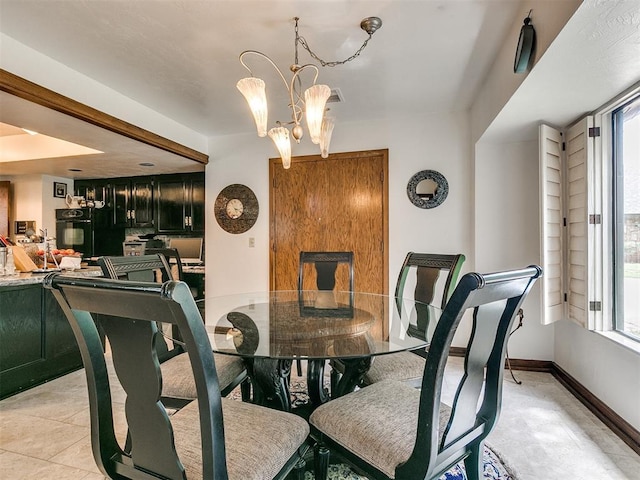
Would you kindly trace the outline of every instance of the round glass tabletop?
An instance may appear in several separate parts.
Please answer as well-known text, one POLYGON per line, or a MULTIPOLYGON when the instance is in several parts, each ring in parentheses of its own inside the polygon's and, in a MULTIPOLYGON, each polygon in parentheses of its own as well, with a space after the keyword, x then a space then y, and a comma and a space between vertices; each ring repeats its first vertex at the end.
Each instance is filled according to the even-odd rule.
POLYGON ((249 358, 293 359, 307 359, 360 358, 426 347, 441 313, 439 308, 406 299, 383 295, 355 292, 315 291, 295 291, 256 292, 205 298, 204 303, 207 330, 214 352, 237 355, 249 358))

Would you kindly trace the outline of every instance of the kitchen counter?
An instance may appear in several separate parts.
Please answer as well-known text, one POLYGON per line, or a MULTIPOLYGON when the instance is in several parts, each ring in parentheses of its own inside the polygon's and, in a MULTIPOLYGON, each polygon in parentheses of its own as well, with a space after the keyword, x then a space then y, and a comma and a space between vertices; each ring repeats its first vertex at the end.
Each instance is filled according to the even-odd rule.
MULTIPOLYGON (((64 313, 51 292, 43 287, 42 283, 47 274, 20 273, 15 275, 0 277, 0 371, 0 399, 14 394, 75 370, 82 368, 82 359, 73 333, 64 313)), ((99 267, 88 267, 79 270, 64 272, 64 276, 102 277, 102 273, 99 267)))
MULTIPOLYGON (((18 274, 7 276, 0 276, 0 287, 34 284, 42 283, 47 274, 45 273, 16 273, 18 274)), ((86 267, 79 270, 69 271, 63 271, 62 275, 66 276, 83 277, 102 277, 102 272, 100 267, 86 267)))

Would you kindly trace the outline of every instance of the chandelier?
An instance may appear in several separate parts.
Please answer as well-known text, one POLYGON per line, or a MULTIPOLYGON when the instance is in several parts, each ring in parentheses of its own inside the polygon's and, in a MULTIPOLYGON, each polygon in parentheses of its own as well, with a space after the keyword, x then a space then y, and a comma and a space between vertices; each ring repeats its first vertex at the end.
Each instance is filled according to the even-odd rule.
POLYGON ((342 65, 358 57, 374 34, 383 24, 379 17, 369 17, 362 20, 360 26, 369 36, 357 51, 345 60, 327 62, 321 59, 311 50, 306 41, 298 32, 298 17, 294 17, 295 25, 294 62, 289 68, 293 74, 289 82, 275 63, 266 54, 253 50, 243 51, 239 57, 240 62, 252 76, 238 80, 237 87, 247 101, 254 117, 259 137, 269 136, 273 140, 280 155, 285 169, 289 168, 291 163, 291 136, 298 144, 305 133, 301 123, 304 116, 311 141, 319 145, 322 158, 328 158, 329 146, 334 126, 334 119, 327 115, 326 103, 331 94, 329 86, 316 83, 319 72, 318 66, 311 64, 300 65, 298 61, 298 46, 301 45, 322 67, 342 65), (291 111, 291 121, 285 122, 276 121, 276 126, 267 131, 268 113, 265 82, 255 76, 245 62, 245 57, 251 55, 261 57, 271 64, 280 76, 289 95, 289 107, 291 111), (305 71, 311 71, 313 75, 313 84, 302 93, 302 81, 301 74, 305 71))

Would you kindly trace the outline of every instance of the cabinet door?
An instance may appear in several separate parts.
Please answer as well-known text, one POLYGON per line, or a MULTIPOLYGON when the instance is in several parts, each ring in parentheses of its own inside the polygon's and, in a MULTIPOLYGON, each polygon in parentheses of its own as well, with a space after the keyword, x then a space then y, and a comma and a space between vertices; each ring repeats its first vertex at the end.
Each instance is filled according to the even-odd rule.
POLYGON ((98 228, 108 228, 113 226, 113 204, 111 192, 111 188, 107 180, 97 179, 95 180, 78 180, 74 182, 74 189, 75 195, 84 197, 88 201, 97 201, 104 202, 103 208, 93 210, 94 226, 98 228))
POLYGON ((111 181, 112 188, 113 210, 113 226, 118 227, 128 227, 130 223, 131 209, 129 201, 130 201, 130 179, 115 179, 111 181))
POLYGON ((205 228, 205 185, 204 176, 201 175, 202 178, 194 178, 191 182, 191 201, 190 222, 190 227, 193 232, 204 232, 205 228))
POLYGON ((130 203, 131 207, 130 218, 132 227, 150 227, 154 225, 153 212, 153 180, 149 177, 136 177, 131 180, 131 190, 130 203))
POLYGON ((75 180, 74 183, 74 195, 83 197, 86 199, 93 199, 93 180, 75 180))
POLYGON ((181 177, 157 178, 156 177, 155 196, 156 228, 158 233, 184 232, 186 228, 186 219, 187 189, 184 181, 181 177))

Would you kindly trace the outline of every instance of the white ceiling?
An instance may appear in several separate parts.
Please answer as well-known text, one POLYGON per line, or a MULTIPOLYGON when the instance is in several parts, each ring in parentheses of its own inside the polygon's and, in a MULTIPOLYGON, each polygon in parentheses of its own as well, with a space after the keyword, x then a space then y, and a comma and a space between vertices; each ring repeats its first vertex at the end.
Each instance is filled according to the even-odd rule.
MULTIPOLYGON (((358 49, 367 36, 359 27, 360 21, 367 16, 379 16, 384 23, 359 58, 346 65, 321 69, 319 82, 341 90, 345 103, 330 105, 339 122, 355 121, 372 116, 403 116, 417 112, 467 110, 513 22, 520 24, 527 12, 518 0, 285 0, 265 1, 233 0, 148 0, 126 1, 36 0, 0 0, 0 31, 20 42, 200 133, 211 136, 253 131, 254 127, 245 102, 234 86, 247 73, 238 61, 239 52, 248 49, 260 50, 268 55, 288 74, 288 66, 293 63, 294 29, 293 17, 300 16, 300 33, 323 60, 343 60, 358 49)), ((277 120, 288 120, 286 91, 265 61, 251 60, 254 75, 264 77, 270 91, 270 125, 277 120)), ((301 49, 299 63, 309 63, 313 60, 301 49)))

